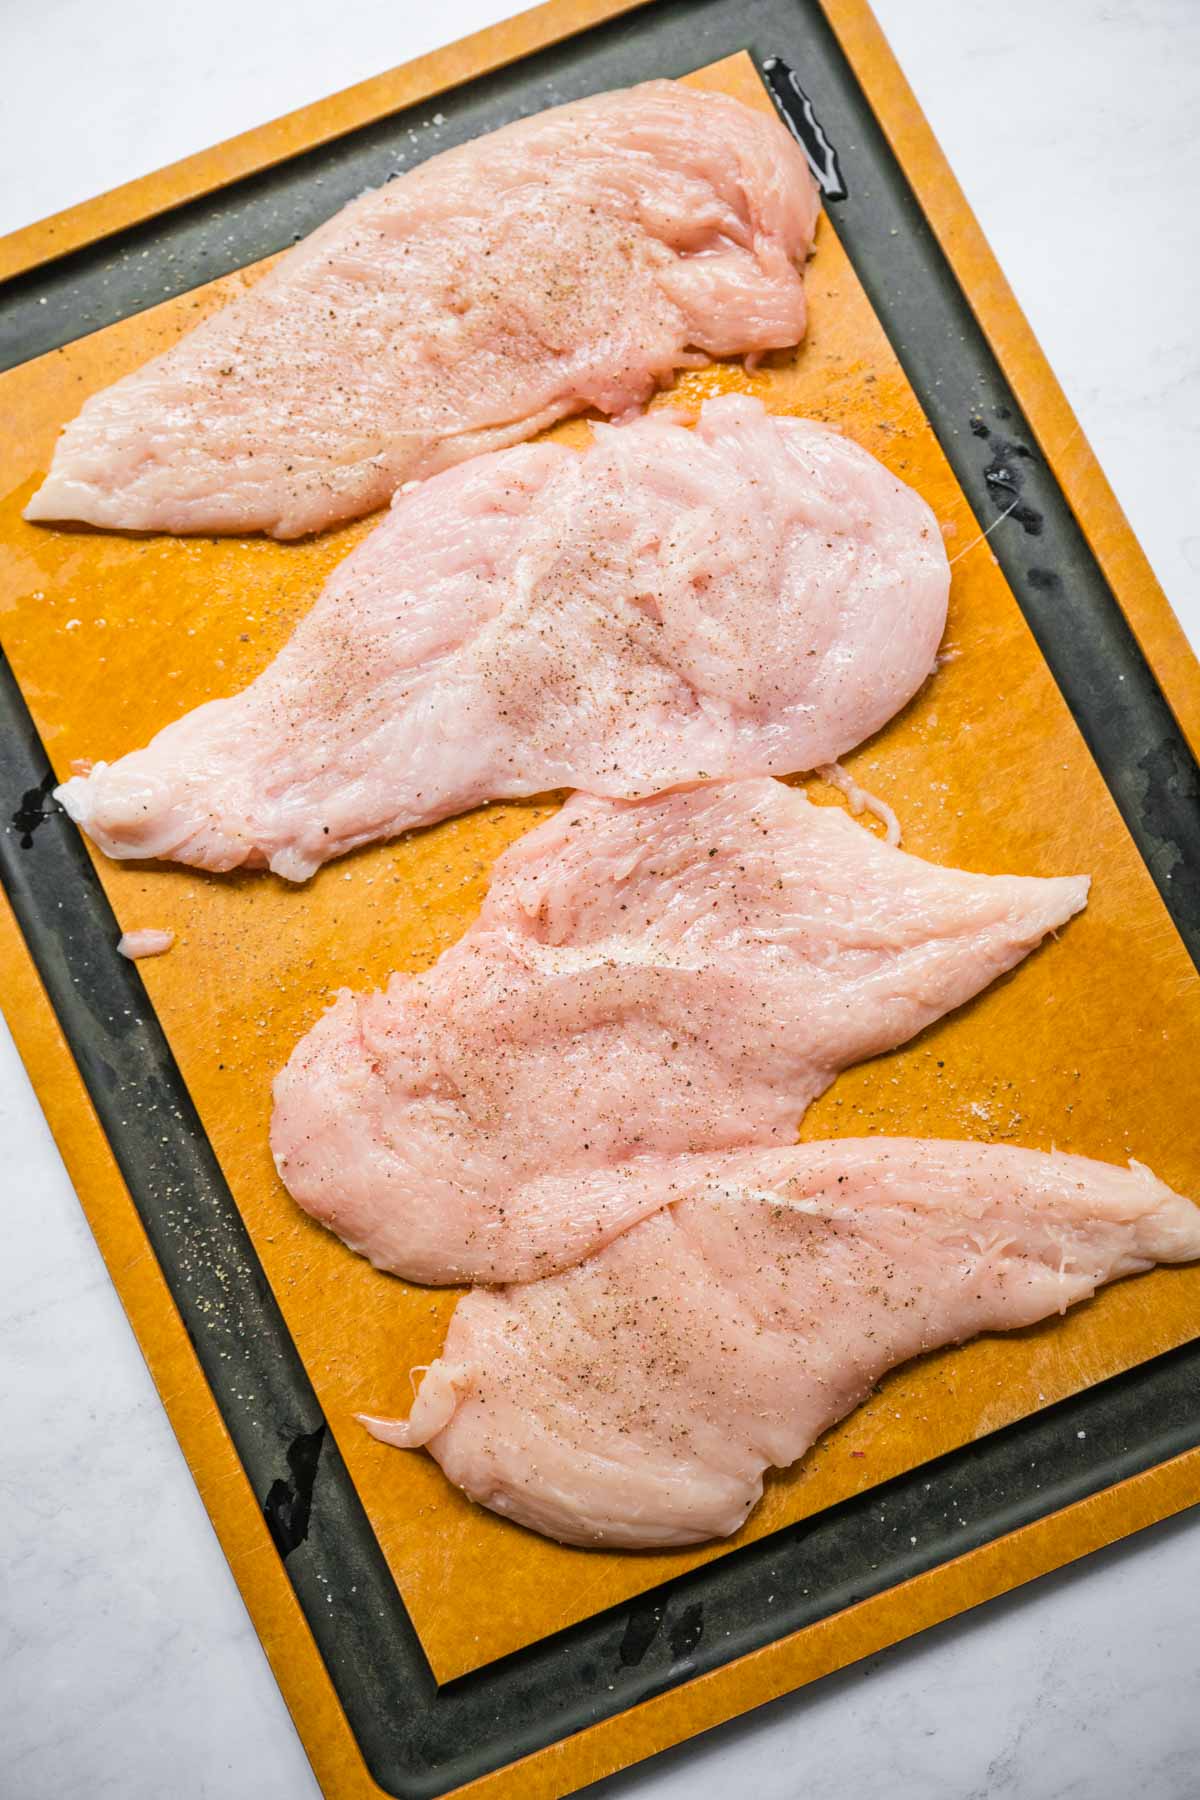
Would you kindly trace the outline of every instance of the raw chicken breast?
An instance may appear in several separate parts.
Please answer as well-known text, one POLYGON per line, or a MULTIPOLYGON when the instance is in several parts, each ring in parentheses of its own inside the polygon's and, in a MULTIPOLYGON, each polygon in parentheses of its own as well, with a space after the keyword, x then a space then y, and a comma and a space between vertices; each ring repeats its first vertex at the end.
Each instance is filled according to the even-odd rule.
POLYGON ((590 407, 618 415, 642 404, 677 368, 715 356, 793 346, 805 332, 801 266, 811 246, 819 202, 804 157, 779 120, 720 94, 655 81, 550 111, 448 152, 349 205, 286 256, 259 283, 155 360, 91 399, 60 440, 48 478, 25 510, 30 520, 74 519, 108 527, 179 532, 265 532, 291 538, 382 507, 401 482, 530 436, 559 417, 590 407))
POLYGON ((495 1511, 568 1544, 635 1547, 687 1544, 734 1533, 761 1497, 764 1470, 796 1462, 822 1432, 861 1402, 885 1371, 910 1357, 988 1330, 1028 1326, 1086 1298, 1105 1280, 1200 1256, 1200 1212, 1135 1164, 1128 1172, 1078 1157, 964 1143, 877 1139, 840 1141, 734 1156, 696 1178, 691 1195, 643 1222, 571 1273, 518 1288, 468 1294, 454 1312, 442 1357, 426 1373, 407 1423, 365 1420, 378 1437, 403 1447, 427 1445, 452 1482, 495 1511))
POLYGON ((808 769, 829 761, 879 728, 929 675, 944 623, 949 577, 942 539, 927 505, 865 452, 822 426, 768 415, 757 401, 732 395, 708 402, 694 431, 663 413, 621 428, 601 427, 586 453, 547 443, 481 457, 398 497, 388 519, 336 570, 313 610, 272 665, 242 694, 200 707, 112 766, 100 762, 56 791, 65 808, 112 857, 165 857, 217 871, 263 863, 297 881, 337 854, 481 803, 566 786, 625 797, 700 779, 808 769))
POLYGON ((938 868, 885 844, 843 812, 769 779, 700 787, 626 805, 578 795, 501 857, 477 923, 425 974, 395 976, 382 994, 343 994, 299 1045, 276 1082, 272 1145, 279 1173, 298 1202, 379 1266, 424 1282, 525 1280, 570 1265, 669 1199, 688 1171, 677 1159, 739 1147, 792 1143, 803 1111, 845 1065, 896 1046, 988 985, 1085 904, 1088 880, 976 875, 938 868))

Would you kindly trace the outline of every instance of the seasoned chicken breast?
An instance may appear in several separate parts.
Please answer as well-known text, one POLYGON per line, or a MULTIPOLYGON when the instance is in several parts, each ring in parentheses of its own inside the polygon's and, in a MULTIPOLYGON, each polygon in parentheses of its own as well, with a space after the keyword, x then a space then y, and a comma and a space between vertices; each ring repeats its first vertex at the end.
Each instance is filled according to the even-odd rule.
POLYGON ((670 1199, 689 1170, 677 1160, 728 1148, 792 1143, 803 1111, 845 1065, 898 1045, 987 986, 1084 905, 1088 880, 975 875, 937 867, 886 845, 836 807, 812 805, 801 792, 766 779, 699 787, 628 805, 578 795, 501 857, 477 923, 426 974, 394 977, 384 993, 343 995, 302 1041, 276 1081, 272 1144, 279 1173, 298 1202, 378 1265, 423 1282, 524 1280, 571 1264, 670 1199))
POLYGON ((262 280, 155 360, 90 399, 59 442, 48 477, 25 510, 30 520, 80 520, 101 526, 171 532, 265 532, 288 539, 384 506, 400 483, 527 437, 564 415, 590 407, 618 416, 643 403, 674 370, 707 357, 793 346, 804 334, 802 267, 812 243, 818 200, 804 157, 780 122, 723 95, 655 81, 546 112, 449 151, 353 202, 289 253, 262 280))
POLYGON ((599 431, 584 453, 545 443, 478 458, 398 497, 389 516, 340 567, 277 660, 242 694, 208 703, 160 732, 149 746, 69 780, 56 793, 70 814, 110 856, 168 858, 216 871, 263 864, 298 881, 338 854, 494 799, 567 786, 627 798, 702 779, 804 770, 828 762, 881 727, 929 675, 944 624, 949 576, 941 535, 926 504, 860 448, 820 425, 768 415, 756 400, 732 396, 709 401, 693 431, 667 413, 599 431))
MULTIPOLYGON (((1200 1211, 1137 1165, 1125 1171, 1079 1157, 965 1143, 873 1139, 838 1141, 729 1157, 694 1177, 688 1192, 568 1273, 530 1285, 471 1293, 457 1304, 442 1357, 426 1372, 407 1423, 367 1419, 376 1436, 402 1447, 426 1445, 453 1482, 490 1509, 568 1544, 634 1547, 678 1545, 729 1535, 740 1527, 761 1495, 764 1471, 796 1462, 822 1432, 853 1409, 887 1370, 910 1357, 979 1333, 1031 1325, 1088 1298, 1103 1281, 1200 1256, 1200 1211)), ((397 1371, 396 1394, 408 1393, 408 1371, 397 1371)))

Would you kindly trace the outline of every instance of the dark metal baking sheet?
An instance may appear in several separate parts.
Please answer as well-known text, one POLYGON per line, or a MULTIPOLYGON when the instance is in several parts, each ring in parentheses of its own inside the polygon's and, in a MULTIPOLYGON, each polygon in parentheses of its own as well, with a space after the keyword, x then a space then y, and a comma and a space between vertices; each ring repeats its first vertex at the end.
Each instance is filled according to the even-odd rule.
MULTIPOLYGON (((49 799, 49 764, 8 664, 0 663, 0 871, 6 890, 366 1761, 379 1785, 404 1800, 432 1797, 1200 1444, 1200 1343, 1191 1344, 498 1662, 437 1686, 135 968, 115 954, 116 923, 76 831, 49 799), (355 1591, 355 1603, 328 1607, 328 1596, 355 1591)), ((811 149, 816 120, 845 188, 829 215, 981 523, 1017 504, 991 544, 1194 960, 1200 961, 1200 779, 1194 759, 815 0, 662 0, 444 96, 433 106, 409 110, 0 287, 0 366, 11 366, 288 245, 360 190, 440 149, 558 101, 658 74, 675 75, 746 48, 811 149)))

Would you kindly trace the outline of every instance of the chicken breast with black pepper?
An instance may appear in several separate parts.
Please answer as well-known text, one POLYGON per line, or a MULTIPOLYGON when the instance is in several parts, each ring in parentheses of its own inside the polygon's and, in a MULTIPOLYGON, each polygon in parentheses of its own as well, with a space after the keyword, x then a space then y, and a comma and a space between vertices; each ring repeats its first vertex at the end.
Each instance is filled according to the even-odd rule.
POLYGON ((379 1266, 424 1282, 525 1280, 570 1265, 670 1199, 690 1177, 686 1159, 724 1149, 791 1144, 805 1109, 846 1065, 897 1046, 982 990, 1085 904, 1087 879, 978 875, 940 868, 887 845, 837 807, 811 804, 802 792, 767 779, 697 787, 636 804, 577 796, 500 858, 478 920, 428 973, 395 976, 384 992, 343 995, 298 1045, 276 1081, 272 1144, 279 1173, 298 1202, 379 1266))
POLYGON ((398 497, 387 519, 338 568, 289 643, 246 691, 210 702, 162 730, 150 744, 65 782, 57 798, 109 856, 166 858, 217 871, 265 865, 291 880, 307 879, 328 858, 492 800, 570 786, 625 799, 700 780, 801 771, 828 763, 878 729, 909 699, 931 671, 945 620, 950 575, 940 533, 927 505, 861 448, 820 424, 769 415, 757 401, 733 395, 708 401, 694 430, 664 412, 622 427, 601 426, 584 452, 547 442, 477 458, 398 497))
POLYGON ((724 95, 662 80, 550 110, 443 153, 351 203, 286 255, 254 286, 150 363, 91 398, 60 439, 48 477, 25 510, 30 521, 73 520, 142 531, 307 533, 384 506, 397 487, 477 453, 522 441, 562 416, 590 407, 618 416, 642 404, 676 369, 716 356, 794 346, 806 328, 802 268, 811 247, 819 203, 804 156, 778 119, 724 95))
MULTIPOLYGON (((427 1446, 452 1482, 490 1509, 566 1543, 634 1548, 688 1544, 735 1533, 760 1498, 765 1471, 794 1464, 822 1432, 857 1406, 886 1371, 911 1357, 983 1332, 1030 1326, 1086 1299, 1105 1281, 1200 1256, 1200 1211, 1137 1165, 1123 1170, 1076 1156, 967 1143, 873 1139, 836 1141, 729 1158, 696 1175, 685 1192, 575 1270, 540 1283, 468 1294, 455 1309, 442 1356, 425 1373, 407 1421, 366 1420, 378 1438, 401 1447, 427 1446)), ((400 1369, 394 1398, 409 1394, 409 1371, 400 1369)))

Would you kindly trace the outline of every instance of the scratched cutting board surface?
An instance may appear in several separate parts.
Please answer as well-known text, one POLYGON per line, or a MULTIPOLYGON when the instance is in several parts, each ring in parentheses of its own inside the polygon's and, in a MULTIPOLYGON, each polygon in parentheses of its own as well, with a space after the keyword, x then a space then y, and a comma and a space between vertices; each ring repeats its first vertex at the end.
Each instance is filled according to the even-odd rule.
MULTIPOLYGON (((94 860, 122 927, 165 926, 178 933, 173 953, 142 968, 145 982, 438 1680, 447 1680, 1196 1336, 1200 1320, 1200 1270, 1166 1270, 1111 1288, 1061 1321, 927 1358, 897 1373, 795 1469, 769 1478, 766 1497, 738 1539, 699 1551, 630 1555, 562 1549, 493 1517, 453 1492, 429 1458, 386 1450, 352 1422, 355 1411, 406 1412, 411 1369, 437 1355, 456 1294, 414 1288, 373 1270, 295 1209, 275 1175, 267 1148, 270 1078, 339 986, 378 985, 392 970, 425 968, 473 919, 497 853, 559 803, 553 797, 492 807, 330 865, 302 890, 262 874, 228 877, 94 860)), ((1117 1161, 1137 1156, 1180 1190, 1200 1195, 1200 1147, 1194 1129, 1200 982, 992 556, 827 219, 807 278, 812 320, 805 345, 754 372, 727 364, 684 377, 661 402, 693 408, 706 393, 734 388, 759 394, 772 409, 832 421, 921 491, 942 521, 955 565, 944 664, 899 719, 847 761, 855 775, 897 809, 908 849, 938 862, 991 872, 1092 874, 1089 910, 1013 975, 907 1048, 845 1074, 805 1118, 802 1137, 905 1132, 1056 1147, 1117 1161)), ((185 709, 246 684, 272 656, 370 520, 299 544, 111 535, 24 525, 19 511, 45 472, 57 432, 89 394, 145 361, 261 272, 262 264, 79 341, 0 378, 0 636, 60 777, 75 757, 112 757, 141 743, 185 709)), ((736 57, 692 78, 770 108, 749 59, 736 57)), ((581 444, 589 428, 575 420, 556 434, 581 444)))

